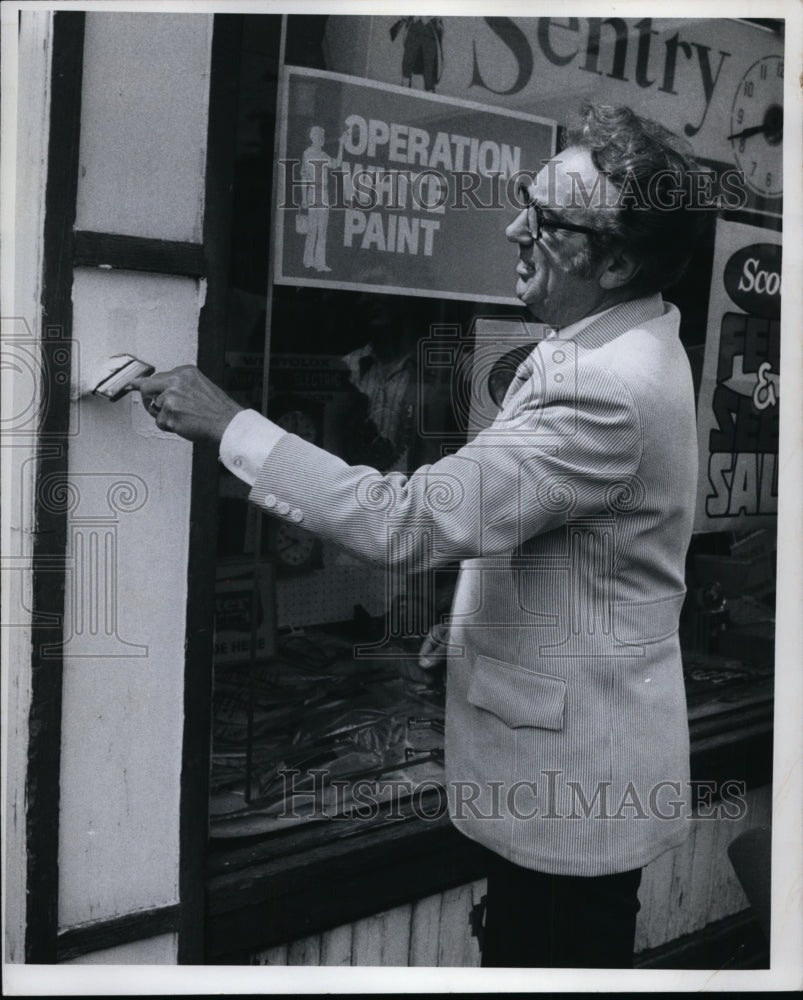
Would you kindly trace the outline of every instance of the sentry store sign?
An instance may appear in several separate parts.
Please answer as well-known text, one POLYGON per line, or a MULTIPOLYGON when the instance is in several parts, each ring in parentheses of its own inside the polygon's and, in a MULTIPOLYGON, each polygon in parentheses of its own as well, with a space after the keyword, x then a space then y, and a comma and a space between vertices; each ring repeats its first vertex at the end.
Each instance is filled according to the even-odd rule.
POLYGON ((515 188, 523 178, 532 177, 555 152, 555 122, 531 116, 324 72, 289 68, 284 74, 275 214, 275 282, 285 284, 347 288, 514 304, 515 251, 505 243, 504 229, 520 209, 515 188))

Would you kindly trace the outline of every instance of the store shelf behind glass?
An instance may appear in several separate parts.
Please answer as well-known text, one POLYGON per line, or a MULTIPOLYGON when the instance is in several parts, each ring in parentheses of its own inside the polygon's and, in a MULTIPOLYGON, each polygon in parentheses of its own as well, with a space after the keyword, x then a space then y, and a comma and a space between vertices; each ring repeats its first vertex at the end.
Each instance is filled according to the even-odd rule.
POLYGON ((368 660, 354 657, 352 641, 322 629, 290 632, 280 637, 278 655, 274 659, 224 668, 217 673, 214 700, 210 819, 212 837, 233 837, 275 832, 297 825, 336 816, 363 815, 390 801, 408 799, 422 787, 443 781, 443 689, 404 679, 400 663, 409 651, 399 646, 399 659, 368 660))

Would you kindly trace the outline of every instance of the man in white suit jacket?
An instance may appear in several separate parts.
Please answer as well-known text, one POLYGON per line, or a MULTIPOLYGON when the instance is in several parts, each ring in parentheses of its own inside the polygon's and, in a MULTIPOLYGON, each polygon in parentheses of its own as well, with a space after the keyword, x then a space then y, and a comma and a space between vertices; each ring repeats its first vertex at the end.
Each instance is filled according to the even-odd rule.
MULTIPOLYGON (((537 319, 555 328, 520 367, 493 424, 457 452, 406 476, 352 466, 232 402, 193 368, 183 368, 136 383, 159 426, 195 440, 219 441, 221 461, 252 486, 250 501, 370 560, 419 570, 460 559, 462 564, 449 623, 446 728, 446 775, 451 819, 463 833, 488 848, 489 876, 484 965, 631 965, 641 867, 686 838, 689 765, 687 717, 677 630, 684 589, 684 560, 692 528, 697 463, 693 390, 689 366, 678 336, 679 312, 659 295, 683 271, 706 217, 688 204, 690 160, 670 133, 624 109, 588 107, 569 134, 566 148, 520 190, 520 211, 506 232, 518 250, 516 294, 537 319)), ((436 658, 433 640, 421 654, 424 666, 436 658)))

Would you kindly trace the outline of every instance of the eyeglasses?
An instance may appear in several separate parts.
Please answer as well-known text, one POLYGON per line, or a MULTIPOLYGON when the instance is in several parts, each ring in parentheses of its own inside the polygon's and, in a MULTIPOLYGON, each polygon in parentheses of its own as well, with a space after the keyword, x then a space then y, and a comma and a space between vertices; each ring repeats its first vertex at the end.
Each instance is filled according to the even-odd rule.
POLYGON ((522 187, 519 190, 519 196, 524 200, 527 214, 527 225, 529 234, 534 241, 540 240, 544 230, 562 230, 593 235, 599 235, 599 231, 590 227, 563 222, 559 222, 544 218, 544 209, 536 202, 532 201, 529 192, 526 188, 522 187))

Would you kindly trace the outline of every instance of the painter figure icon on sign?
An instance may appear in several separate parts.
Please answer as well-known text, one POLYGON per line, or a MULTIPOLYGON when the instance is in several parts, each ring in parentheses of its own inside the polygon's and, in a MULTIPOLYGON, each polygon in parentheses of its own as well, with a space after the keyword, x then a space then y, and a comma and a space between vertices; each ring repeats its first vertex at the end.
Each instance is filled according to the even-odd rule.
POLYGON ((304 184, 302 190, 302 212, 297 216, 296 225, 298 232, 305 235, 303 261, 305 268, 313 268, 320 273, 332 271, 326 261, 326 245, 330 208, 330 181, 332 171, 339 169, 342 163, 343 151, 346 136, 345 132, 340 138, 337 156, 333 158, 324 150, 325 130, 320 126, 313 126, 309 131, 310 144, 302 153, 301 174, 304 184))

